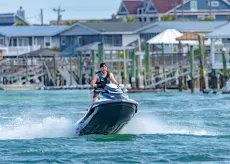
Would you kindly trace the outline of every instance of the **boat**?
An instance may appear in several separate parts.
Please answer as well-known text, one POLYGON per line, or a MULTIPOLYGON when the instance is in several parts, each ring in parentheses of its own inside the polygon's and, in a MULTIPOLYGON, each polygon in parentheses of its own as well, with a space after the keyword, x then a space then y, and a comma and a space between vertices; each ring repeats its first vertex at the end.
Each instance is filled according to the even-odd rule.
POLYGON ((92 104, 88 110, 85 116, 81 119, 75 124, 76 134, 81 136, 82 135, 101 134, 99 135, 117 134, 134 116, 137 113, 138 109, 138 104, 135 100, 129 99, 126 88, 121 88, 112 83, 110 84, 106 84, 106 86, 102 89, 98 89, 95 91, 99 92, 99 97, 100 99, 92 104))

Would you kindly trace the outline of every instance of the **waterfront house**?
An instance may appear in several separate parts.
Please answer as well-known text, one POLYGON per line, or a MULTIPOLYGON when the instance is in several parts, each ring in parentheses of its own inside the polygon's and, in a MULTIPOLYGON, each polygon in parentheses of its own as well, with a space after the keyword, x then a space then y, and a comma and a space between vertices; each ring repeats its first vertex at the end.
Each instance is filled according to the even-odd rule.
POLYGON ((138 21, 143 22, 150 22, 159 21, 163 18, 161 17, 170 15, 177 19, 185 19, 193 21, 196 20, 204 20, 210 17, 217 21, 225 21, 229 19, 230 13, 230 0, 123 0, 120 5, 117 14, 119 18, 133 17, 137 19, 138 21))
POLYGON ((50 49, 54 48, 58 49, 60 46, 60 42, 58 34, 62 31, 68 27, 64 26, 53 26, 55 27, 49 26, 7 26, 5 27, 0 27, 0 47, 3 51, 3 56, 15 56, 37 50, 41 48, 50 48, 50 49))
POLYGON ((96 42, 100 42, 114 46, 126 46, 133 41, 137 39, 138 39, 139 35, 135 31, 147 25, 148 25, 148 23, 144 23, 136 22, 131 23, 111 22, 88 22, 84 23, 77 23, 71 26, 62 32, 60 33, 61 41, 61 49, 63 49, 69 46, 69 45, 73 45, 77 47, 83 46, 92 43, 96 42))

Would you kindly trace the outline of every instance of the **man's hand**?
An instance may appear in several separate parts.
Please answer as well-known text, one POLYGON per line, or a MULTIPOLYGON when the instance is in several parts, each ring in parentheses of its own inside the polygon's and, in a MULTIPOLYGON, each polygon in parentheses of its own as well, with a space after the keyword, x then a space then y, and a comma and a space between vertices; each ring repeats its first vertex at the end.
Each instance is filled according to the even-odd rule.
POLYGON ((93 87, 96 88, 97 88, 97 84, 93 84, 93 87))

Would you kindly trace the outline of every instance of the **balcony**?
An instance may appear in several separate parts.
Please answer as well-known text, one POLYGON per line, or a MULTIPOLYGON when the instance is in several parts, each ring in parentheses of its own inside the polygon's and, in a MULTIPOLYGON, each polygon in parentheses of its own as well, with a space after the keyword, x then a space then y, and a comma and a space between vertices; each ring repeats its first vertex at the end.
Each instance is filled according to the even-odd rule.
POLYGON ((0 50, 2 50, 2 56, 17 56, 28 53, 34 51, 39 50, 41 48, 40 45, 36 45, 32 46, 28 46, 12 47, 6 47, 0 46, 0 50))

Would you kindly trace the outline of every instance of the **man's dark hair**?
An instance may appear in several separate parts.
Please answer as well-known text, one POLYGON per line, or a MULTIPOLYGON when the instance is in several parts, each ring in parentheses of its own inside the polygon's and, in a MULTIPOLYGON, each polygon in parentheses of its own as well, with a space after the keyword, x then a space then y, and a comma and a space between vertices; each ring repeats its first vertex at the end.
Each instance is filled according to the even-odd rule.
POLYGON ((105 64, 106 67, 106 63, 101 63, 100 66, 101 69, 105 64))

